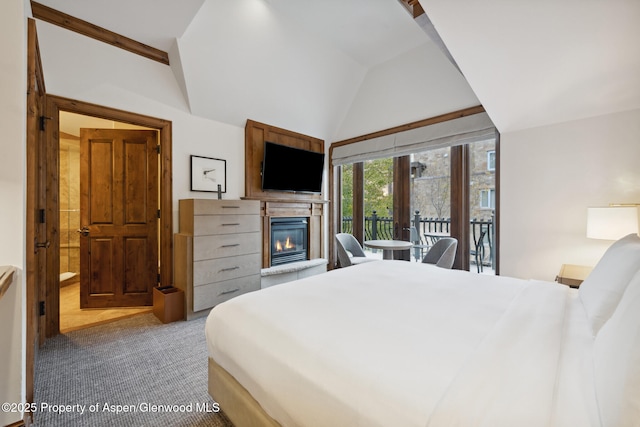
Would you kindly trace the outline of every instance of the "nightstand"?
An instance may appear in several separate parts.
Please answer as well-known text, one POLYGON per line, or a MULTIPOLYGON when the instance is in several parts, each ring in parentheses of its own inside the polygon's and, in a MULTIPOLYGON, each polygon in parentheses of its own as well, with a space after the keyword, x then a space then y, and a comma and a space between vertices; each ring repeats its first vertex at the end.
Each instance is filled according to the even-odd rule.
POLYGON ((573 288, 579 288, 580 285, 592 271, 593 267, 587 266, 576 265, 568 264, 563 264, 557 277, 555 278, 558 283, 564 284, 573 288))

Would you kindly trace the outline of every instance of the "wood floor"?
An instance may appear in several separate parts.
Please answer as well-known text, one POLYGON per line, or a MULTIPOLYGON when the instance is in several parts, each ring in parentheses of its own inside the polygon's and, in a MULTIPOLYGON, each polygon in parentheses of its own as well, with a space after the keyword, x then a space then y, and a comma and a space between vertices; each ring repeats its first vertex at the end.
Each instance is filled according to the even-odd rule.
POLYGON ((85 328, 144 313, 148 313, 152 311, 152 306, 125 308, 97 309, 80 309, 79 280, 68 284, 61 284, 60 293, 60 332, 64 333, 85 328))

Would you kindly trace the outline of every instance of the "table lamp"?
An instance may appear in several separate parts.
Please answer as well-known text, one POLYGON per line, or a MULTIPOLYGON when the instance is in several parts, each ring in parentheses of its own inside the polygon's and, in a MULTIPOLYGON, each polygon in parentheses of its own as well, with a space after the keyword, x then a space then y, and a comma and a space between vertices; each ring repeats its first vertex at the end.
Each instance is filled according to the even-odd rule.
POLYGON ((613 205, 605 207, 589 207, 587 210, 587 237, 594 239, 617 240, 631 233, 638 233, 640 217, 638 205, 613 205))

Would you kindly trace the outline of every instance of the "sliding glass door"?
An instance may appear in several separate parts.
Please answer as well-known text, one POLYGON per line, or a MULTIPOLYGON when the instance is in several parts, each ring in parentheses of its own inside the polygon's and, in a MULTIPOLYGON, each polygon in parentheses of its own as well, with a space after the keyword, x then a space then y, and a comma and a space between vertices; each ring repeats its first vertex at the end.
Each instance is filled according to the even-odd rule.
POLYGON ((441 237, 454 235, 453 229, 461 230, 456 237, 463 245, 460 256, 466 258, 463 268, 475 272, 494 275, 495 232, 494 223, 496 194, 495 177, 495 159, 496 149, 495 138, 461 146, 440 148, 411 154, 411 209, 412 213, 411 240, 420 250, 414 250, 414 259, 420 256, 441 237), (452 228, 452 222, 456 216, 469 223, 452 228), (454 201, 456 208, 452 209, 452 195, 458 195, 454 201), (466 240, 461 238, 460 233, 465 233, 466 240), (452 159, 452 149, 456 154, 452 159), (463 208, 468 212, 459 212, 463 208), (459 188, 463 185, 467 188, 459 188))
POLYGON ((499 134, 481 105, 416 122, 334 143, 330 149, 331 163, 342 187, 342 193, 334 193, 342 204, 333 211, 341 217, 333 222, 335 231, 351 231, 362 243, 368 239, 397 239, 414 242, 414 248, 399 254, 403 259, 419 261, 430 247, 444 235, 459 239, 454 268, 492 274, 498 270, 497 221, 499 214, 499 134), (351 220, 344 219, 351 214, 351 220))
POLYGON ((451 147, 445 147, 411 154, 410 186, 411 214, 410 239, 415 245, 412 256, 414 260, 421 260, 432 245, 442 237, 450 235, 451 229, 451 147))
MULTIPOLYGON (((467 144, 421 151, 406 156, 390 157, 349 164, 341 166, 341 204, 342 208, 341 231, 353 233, 361 242, 373 239, 396 239, 410 241, 415 244, 412 250, 397 254, 398 258, 419 262, 432 245, 442 237, 451 236, 458 239, 459 245, 455 268, 486 274, 495 274, 496 246, 495 226, 497 157, 496 152, 496 138, 492 138, 467 144)), ((378 256, 374 250, 369 255, 378 256)))
POLYGON ((470 143, 470 189, 469 193, 470 203, 470 255, 470 270, 480 273, 489 274, 495 274, 496 266, 496 234, 495 230, 496 204, 496 174, 497 168, 496 145, 496 138, 470 143))
MULTIPOLYGON (((394 239, 394 202, 393 198, 394 180, 394 168, 393 157, 373 160, 344 165, 341 170, 341 204, 342 210, 341 231, 352 234, 363 244, 365 240, 388 239, 394 239)), ((382 252, 364 247, 368 255, 382 258, 382 252)))

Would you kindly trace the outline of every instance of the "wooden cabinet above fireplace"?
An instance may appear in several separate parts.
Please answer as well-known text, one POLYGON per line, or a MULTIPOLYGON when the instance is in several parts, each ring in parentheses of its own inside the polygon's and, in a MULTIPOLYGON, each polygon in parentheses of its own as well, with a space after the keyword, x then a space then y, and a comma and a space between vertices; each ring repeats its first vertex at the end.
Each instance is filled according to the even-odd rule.
POLYGON ((271 191, 263 191, 261 183, 261 166, 264 154, 264 142, 268 141, 297 148, 318 152, 324 152, 324 140, 250 120, 247 120, 245 131, 245 199, 261 201, 260 208, 262 222, 263 258, 263 268, 269 267, 271 258, 270 226, 272 217, 303 217, 308 219, 308 250, 310 259, 323 258, 324 225, 323 216, 325 201, 322 194, 302 193, 271 191))
POLYGON ((299 200, 320 201, 324 199, 321 194, 268 191, 262 190, 261 173, 264 154, 264 143, 267 141, 296 148, 317 152, 324 153, 324 140, 257 122, 247 119, 245 130, 245 198, 261 200, 299 200))

